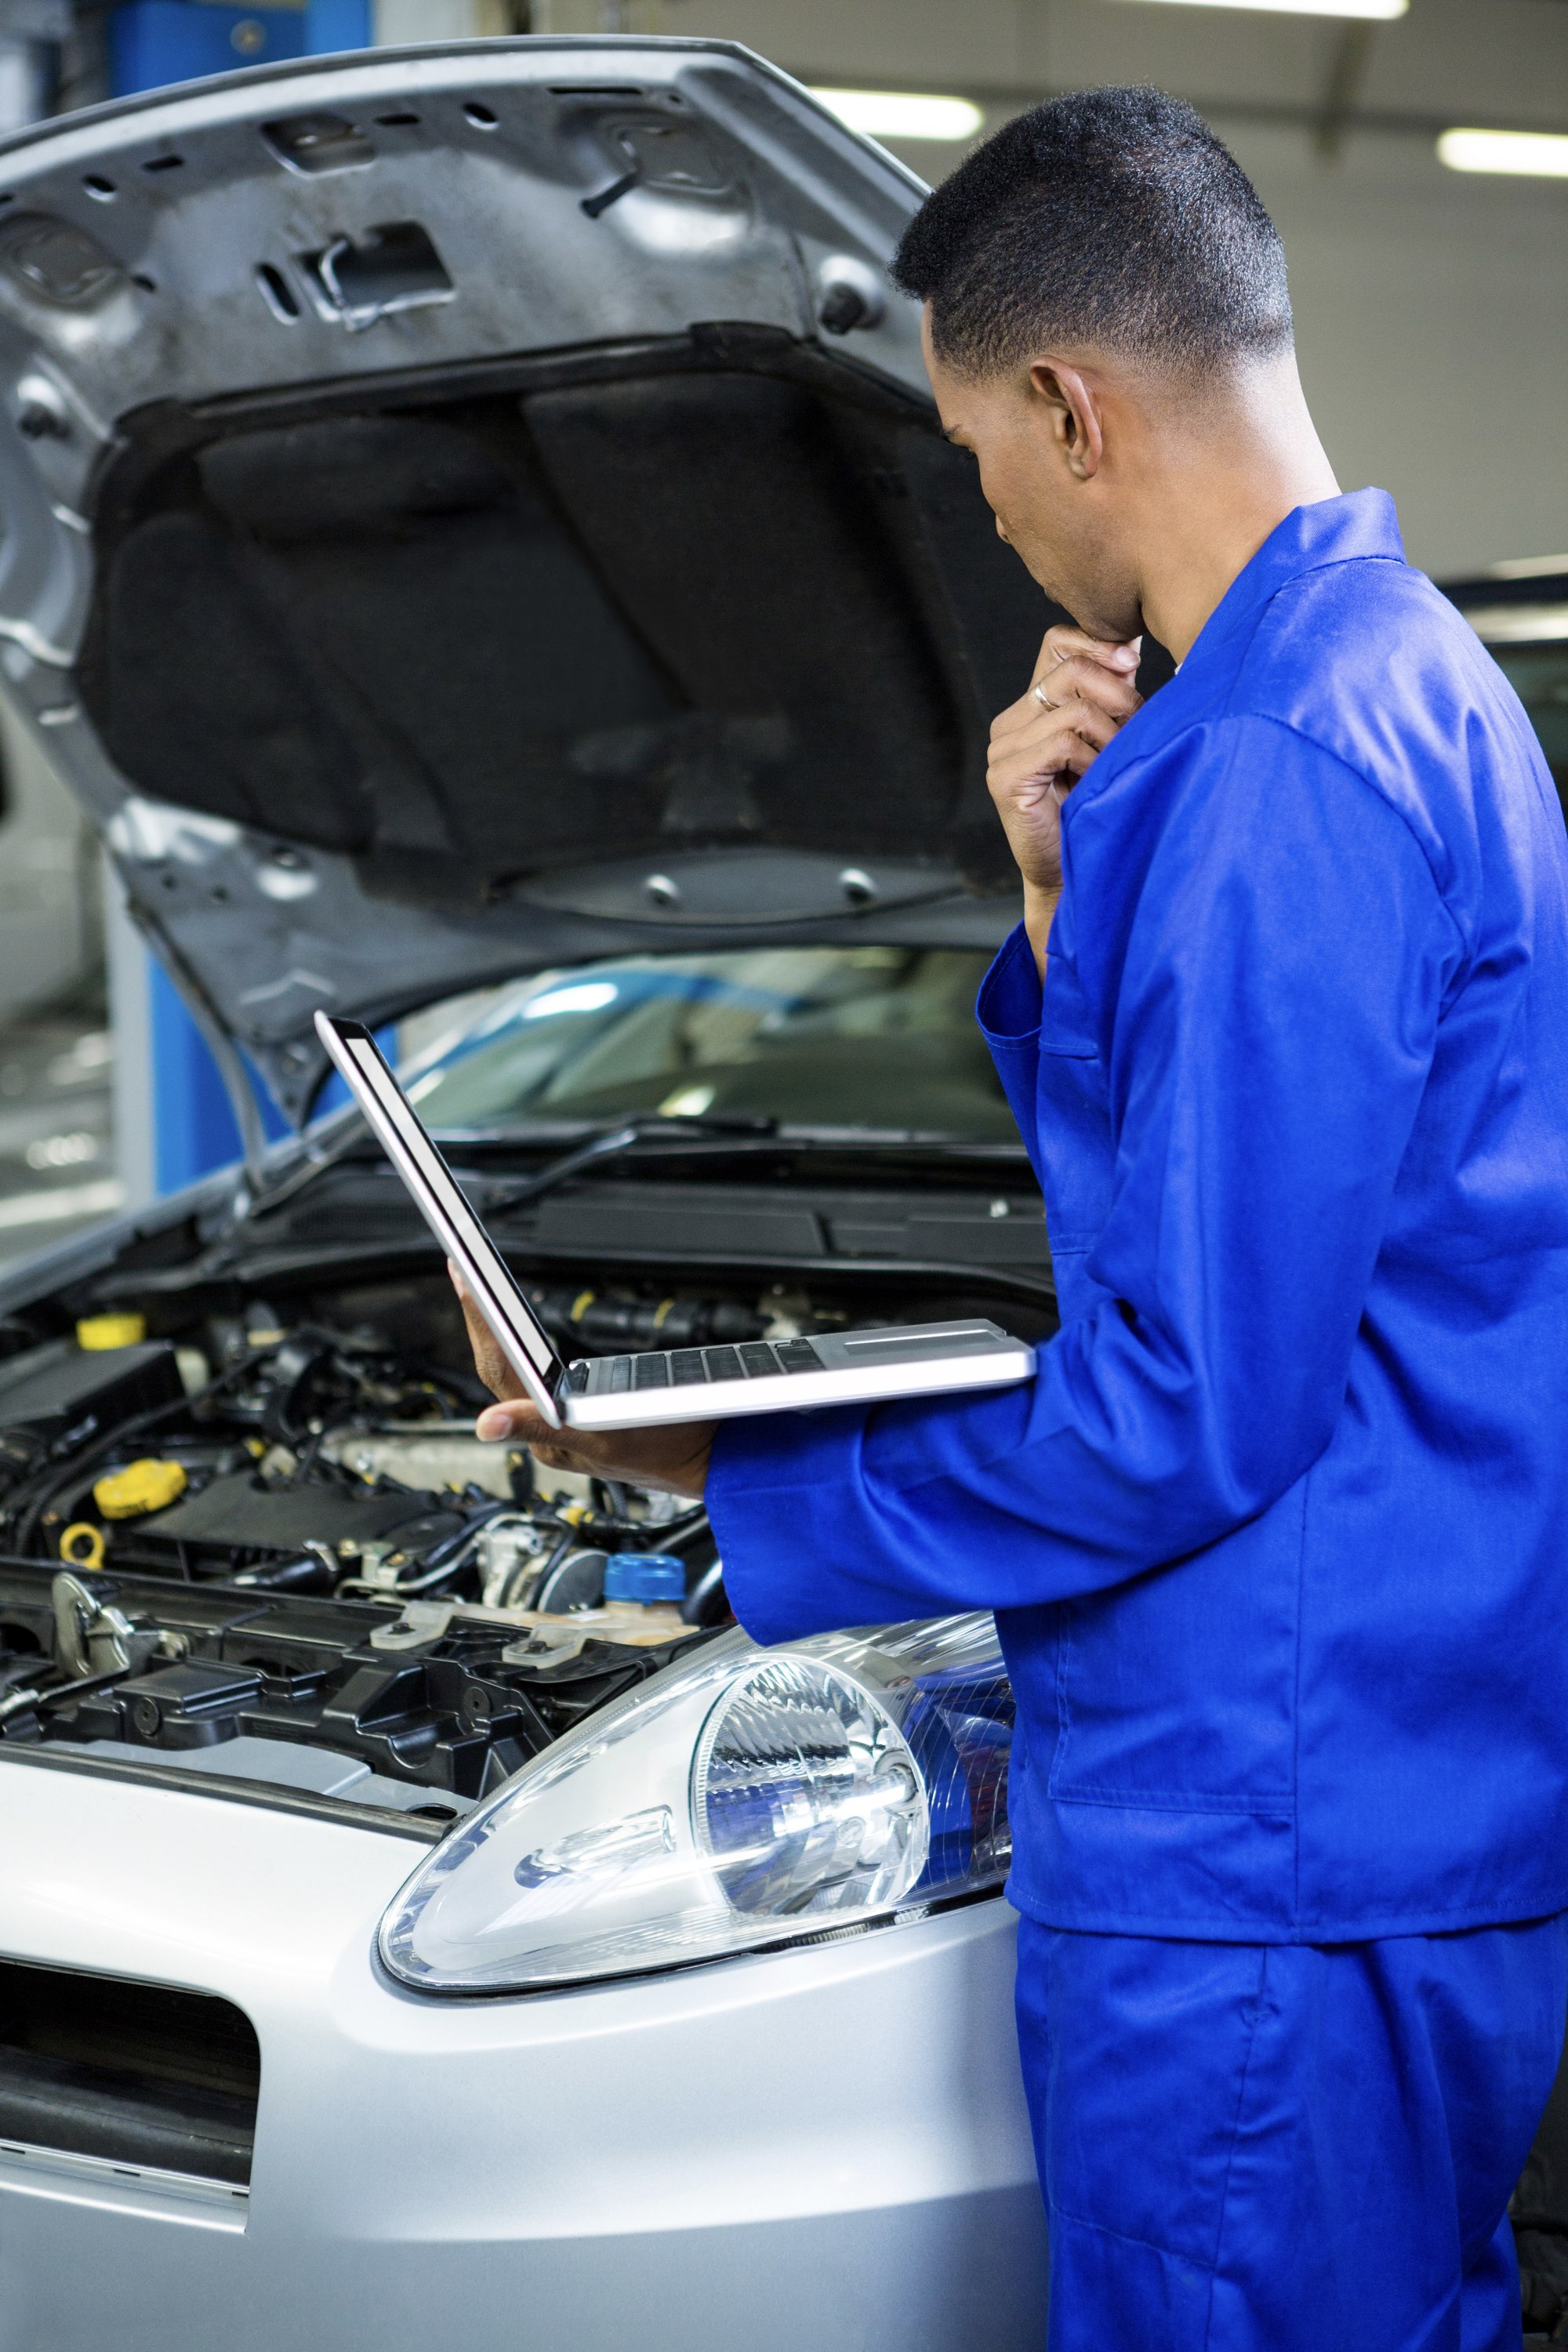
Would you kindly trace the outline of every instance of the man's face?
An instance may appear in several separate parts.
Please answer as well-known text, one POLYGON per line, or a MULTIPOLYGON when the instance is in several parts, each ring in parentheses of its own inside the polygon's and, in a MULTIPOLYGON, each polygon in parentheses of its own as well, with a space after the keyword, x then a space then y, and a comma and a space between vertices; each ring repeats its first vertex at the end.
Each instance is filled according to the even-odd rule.
POLYGON ((973 379, 948 369, 931 347, 929 311, 921 326, 925 362, 945 433, 956 445, 972 452, 1000 536, 1014 549, 1039 586, 1089 634, 1110 641, 1131 637, 1142 625, 1131 567, 1120 558, 1117 500, 1103 467, 1087 479, 1076 459, 1071 417, 1027 373, 973 379))

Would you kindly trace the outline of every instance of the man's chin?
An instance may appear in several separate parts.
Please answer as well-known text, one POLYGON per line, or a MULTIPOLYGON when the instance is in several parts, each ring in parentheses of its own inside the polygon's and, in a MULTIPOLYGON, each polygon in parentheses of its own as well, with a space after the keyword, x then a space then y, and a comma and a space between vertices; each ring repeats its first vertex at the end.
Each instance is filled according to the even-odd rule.
POLYGON ((1055 600, 1063 604, 1075 625, 1088 637, 1105 645, 1121 645, 1133 641, 1142 635, 1143 625, 1141 613, 1136 606, 1111 611, 1089 600, 1080 598, 1075 603, 1059 594, 1055 600))
POLYGON ((1127 642, 1142 633, 1142 617, 1136 594, 1115 589, 1104 583, 1067 576, 1049 559, 1026 559, 1026 568, 1046 596, 1064 611, 1072 624, 1087 635, 1109 645, 1127 642))

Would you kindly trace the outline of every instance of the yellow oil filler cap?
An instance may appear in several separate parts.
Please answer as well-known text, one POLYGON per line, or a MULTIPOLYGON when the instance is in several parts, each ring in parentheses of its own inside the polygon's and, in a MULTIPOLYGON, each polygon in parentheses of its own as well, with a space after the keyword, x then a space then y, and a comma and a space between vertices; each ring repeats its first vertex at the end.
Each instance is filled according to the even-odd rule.
POLYGON ((105 1351, 140 1345, 146 1338, 146 1318, 135 1312, 102 1313, 78 1321, 75 1334, 79 1345, 84 1351, 105 1351))
POLYGON ((167 1507, 184 1493, 188 1483, 186 1471, 179 1462, 151 1457, 141 1459, 97 1481, 92 1490, 94 1502, 106 1520, 126 1519, 167 1507))

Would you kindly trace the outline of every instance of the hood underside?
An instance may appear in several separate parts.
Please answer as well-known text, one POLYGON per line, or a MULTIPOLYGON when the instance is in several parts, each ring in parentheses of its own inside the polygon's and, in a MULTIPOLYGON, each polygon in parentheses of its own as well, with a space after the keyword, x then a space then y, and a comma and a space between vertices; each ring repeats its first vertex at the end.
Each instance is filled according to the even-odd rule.
POLYGON ((987 943, 1006 926, 1011 876, 984 786, 988 718, 1017 691, 1051 612, 995 533, 971 462, 942 439, 920 363, 917 315, 885 274, 919 185, 760 61, 720 43, 539 40, 459 45, 241 75, 70 119, 0 149, 0 637, 6 688, 108 836, 138 915, 199 1011, 249 1051, 296 1112, 319 1075, 310 1018, 320 1004, 374 1020, 523 968, 652 945, 865 937, 987 943))

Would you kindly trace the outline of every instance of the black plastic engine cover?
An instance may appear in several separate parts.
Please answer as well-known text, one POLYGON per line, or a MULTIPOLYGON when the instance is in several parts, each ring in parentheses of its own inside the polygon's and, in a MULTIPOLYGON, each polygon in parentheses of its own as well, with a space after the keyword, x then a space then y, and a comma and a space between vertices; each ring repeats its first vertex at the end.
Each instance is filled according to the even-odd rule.
POLYGON ((102 1351, 84 1351, 68 1340, 60 1339, 0 1363, 0 1432, 26 1433, 63 1457, 79 1446, 144 1412, 178 1402, 184 1393, 174 1348, 162 1341, 102 1351))
POLYGON ((421 1552, 459 1529, 464 1522, 458 1513, 432 1509, 428 1499, 411 1490, 369 1491, 319 1484, 269 1488, 247 1472, 216 1477, 205 1488, 136 1523, 134 1541, 153 1538, 179 1545, 243 1553, 299 1553, 310 1544, 380 1541, 394 1537, 413 1552, 421 1552))
MULTIPOLYGON (((410 1649, 377 1648, 371 1636, 400 1617, 401 1602, 247 1592, 226 1587, 99 1572, 91 1587, 140 1633, 155 1630, 165 1650, 134 1673, 82 1692, 52 1691, 44 1713, 16 1712, 0 1723, 0 1745, 120 1740, 170 1759, 244 1735, 298 1742, 363 1759, 383 1777, 475 1798, 487 1793, 565 1731, 709 1635, 696 1631, 658 1646, 632 1647, 590 1637, 577 1654, 555 1660, 505 1657, 517 1628, 458 1612, 441 1633, 410 1649)), ((36 1655, 47 1656, 53 1635, 52 1570, 34 1563, 0 1561, 0 1667, 8 1652, 28 1681, 37 1679, 36 1655)))

